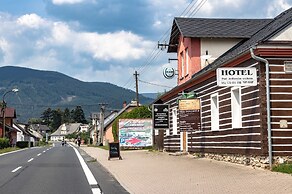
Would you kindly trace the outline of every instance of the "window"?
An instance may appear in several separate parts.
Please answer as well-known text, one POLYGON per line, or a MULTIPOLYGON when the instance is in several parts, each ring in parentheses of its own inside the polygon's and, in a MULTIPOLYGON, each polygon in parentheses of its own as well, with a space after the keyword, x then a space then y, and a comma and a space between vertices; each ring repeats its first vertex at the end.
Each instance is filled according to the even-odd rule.
POLYGON ((239 87, 236 87, 231 89, 231 104, 232 122, 232 128, 241 128, 242 126, 242 117, 241 100, 241 91, 239 87))
POLYGON ((180 55, 181 57, 181 77, 184 77, 185 74, 184 69, 185 68, 184 65, 184 56, 182 51, 180 55))
POLYGON ((211 130, 219 130, 219 109, 218 94, 215 94, 211 95, 211 130))
POLYGON ((172 125, 173 129, 173 135, 177 135, 177 110, 178 109, 174 108, 172 110, 172 119, 173 127, 172 125))
POLYGON ((185 51, 186 57, 185 55, 186 69, 186 74, 189 74, 189 56, 188 49, 187 47, 185 51))

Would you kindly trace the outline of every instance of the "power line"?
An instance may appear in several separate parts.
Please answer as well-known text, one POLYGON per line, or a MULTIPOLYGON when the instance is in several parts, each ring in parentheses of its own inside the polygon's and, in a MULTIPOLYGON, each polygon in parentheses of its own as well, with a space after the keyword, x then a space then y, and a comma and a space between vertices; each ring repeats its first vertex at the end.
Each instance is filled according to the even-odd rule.
POLYGON ((169 86, 153 83, 145 81, 139 79, 140 82, 145 83, 151 85, 159 86, 161 87, 174 88, 169 86))

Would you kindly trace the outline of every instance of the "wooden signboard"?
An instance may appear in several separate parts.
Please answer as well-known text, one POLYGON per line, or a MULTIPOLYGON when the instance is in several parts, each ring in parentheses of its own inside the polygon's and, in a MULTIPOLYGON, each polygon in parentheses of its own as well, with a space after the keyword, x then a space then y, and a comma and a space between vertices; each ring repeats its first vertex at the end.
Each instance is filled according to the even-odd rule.
POLYGON ((120 150, 119 143, 109 143, 109 155, 108 160, 110 160, 110 158, 116 158, 118 157, 121 161, 122 159, 122 157, 120 155, 120 150))
POLYGON ((200 100, 198 99, 181 99, 183 100, 179 100, 179 117, 180 123, 179 123, 181 132, 182 131, 193 131, 200 130, 201 126, 200 109, 200 100))

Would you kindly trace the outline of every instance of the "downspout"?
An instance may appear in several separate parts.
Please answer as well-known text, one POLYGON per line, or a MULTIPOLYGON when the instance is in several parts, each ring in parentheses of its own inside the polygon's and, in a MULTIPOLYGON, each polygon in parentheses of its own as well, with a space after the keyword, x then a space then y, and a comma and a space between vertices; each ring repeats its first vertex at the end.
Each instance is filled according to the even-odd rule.
POLYGON ((268 144, 269 162, 269 166, 271 170, 272 168, 272 150, 271 133, 271 126, 270 109, 270 92, 269 75, 269 62, 265 59, 255 55, 253 51, 253 48, 250 48, 251 57, 256 60, 265 63, 266 71, 266 99, 267 117, 267 121, 268 139, 268 144))

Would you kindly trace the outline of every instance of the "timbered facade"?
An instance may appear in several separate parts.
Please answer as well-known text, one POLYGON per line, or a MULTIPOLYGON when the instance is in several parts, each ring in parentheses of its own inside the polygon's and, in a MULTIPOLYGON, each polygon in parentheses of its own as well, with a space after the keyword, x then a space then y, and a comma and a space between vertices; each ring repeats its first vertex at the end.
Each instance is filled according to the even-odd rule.
MULTIPOLYGON (((263 20, 263 26, 257 26, 258 21, 249 23, 250 29, 244 36, 238 37, 240 40, 206 66, 190 62, 190 66, 198 66, 203 67, 194 71, 189 78, 179 75, 177 86, 157 99, 154 104, 170 104, 170 128, 164 132, 164 149, 171 152, 186 151, 219 159, 243 163, 262 166, 268 165, 268 158, 272 157, 277 160, 291 160, 292 156, 292 8, 271 20, 263 20), (201 125, 200 129, 184 132, 180 130, 179 112, 178 101, 184 93, 194 92, 200 101, 201 125), (257 86, 217 86, 216 70, 223 67, 257 68, 257 86), (269 71, 268 78, 266 73, 267 67, 269 71), (265 79, 268 79, 268 87, 265 79)), ((181 50, 184 39, 189 39, 190 44, 194 38, 198 42, 199 37, 184 36, 183 30, 171 34, 170 44, 176 48, 169 48, 168 52, 177 52, 178 58, 181 58, 181 50)), ((173 32, 177 29, 184 29, 180 24, 174 21, 173 32)), ((218 38, 218 33, 214 32, 213 36, 208 33, 208 39, 218 38)), ((230 32, 226 27, 221 33, 225 35, 230 32)), ((180 65, 182 61, 178 60, 178 69, 182 69, 180 65)), ((236 35, 220 38, 236 38, 236 35)), ((189 54, 191 48, 187 46, 189 54)), ((201 34, 201 39, 206 37, 201 34)), ((209 23, 214 24, 208 19, 209 23)), ((190 21, 187 25, 191 25, 190 21)))

